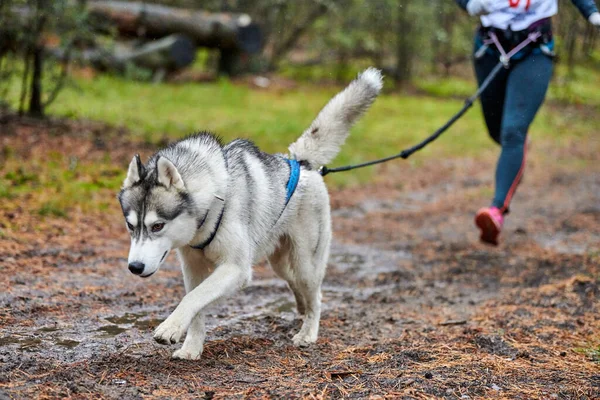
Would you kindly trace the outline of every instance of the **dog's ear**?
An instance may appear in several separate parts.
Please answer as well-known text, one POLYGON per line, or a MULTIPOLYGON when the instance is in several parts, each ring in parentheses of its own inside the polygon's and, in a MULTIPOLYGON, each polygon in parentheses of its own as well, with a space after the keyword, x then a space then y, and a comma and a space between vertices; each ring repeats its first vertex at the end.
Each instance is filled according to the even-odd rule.
POLYGON ((180 190, 186 189, 181 176, 173 163, 164 157, 159 157, 157 162, 158 182, 168 188, 172 186, 180 190))
POLYGON ((138 182, 144 177, 146 172, 144 167, 141 161, 139 154, 136 154, 133 158, 129 165, 127 176, 123 183, 123 189, 126 189, 132 186, 138 182))

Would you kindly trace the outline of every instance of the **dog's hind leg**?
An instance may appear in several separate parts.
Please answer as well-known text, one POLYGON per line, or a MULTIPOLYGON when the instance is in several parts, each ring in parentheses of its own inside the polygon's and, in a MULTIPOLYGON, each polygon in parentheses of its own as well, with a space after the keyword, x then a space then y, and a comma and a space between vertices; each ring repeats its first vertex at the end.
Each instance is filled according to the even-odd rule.
MULTIPOLYGON (((201 310, 192 320, 188 328, 185 340, 181 348, 173 353, 172 358, 176 359, 195 360, 199 359, 202 355, 205 338, 205 313, 201 310)), ((184 284, 187 294, 196 287, 209 275, 211 270, 210 265, 199 253, 189 249, 185 249, 179 254, 184 280, 184 284)))
POLYGON ((301 329, 292 339, 295 345, 304 346, 316 342, 318 335, 321 310, 321 285, 326 264, 326 260, 311 260, 308 254, 303 255, 304 251, 299 248, 298 257, 293 263, 291 267, 295 270, 296 280, 295 284, 305 302, 305 317, 301 329))
POLYGON ((274 271, 283 279, 287 282, 295 297, 298 312, 301 316, 305 314, 306 304, 301 292, 296 283, 296 278, 291 268, 291 245, 290 238, 285 234, 280 240, 279 245, 275 252, 269 257, 269 262, 274 271))
POLYGON ((295 285, 299 291, 301 296, 305 301, 306 313, 301 329, 292 339, 296 346, 305 346, 317 341, 321 310, 321 286, 325 273, 331 240, 331 232, 328 202, 320 209, 313 209, 313 213, 319 214, 314 220, 308 219, 307 224, 317 229, 299 230, 293 234, 291 257, 292 272, 295 279, 295 285))

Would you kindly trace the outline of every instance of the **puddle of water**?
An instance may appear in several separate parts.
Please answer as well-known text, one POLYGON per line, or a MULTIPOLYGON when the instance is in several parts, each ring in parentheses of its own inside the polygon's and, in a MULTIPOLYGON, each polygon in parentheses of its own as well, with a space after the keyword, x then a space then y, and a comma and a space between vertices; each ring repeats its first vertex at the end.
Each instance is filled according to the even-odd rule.
POLYGON ((294 312, 296 306, 294 302, 287 301, 289 302, 285 302, 278 307, 277 308, 276 310, 279 312, 294 312))
POLYGON ((357 289, 353 287, 345 287, 338 285, 328 285, 324 284, 323 286, 322 284, 322 291, 324 292, 335 293, 339 293, 343 294, 348 293, 354 293, 357 289))
POLYGON ((103 327, 100 329, 106 328, 110 331, 108 334, 113 336, 125 330, 130 327, 134 327, 142 331, 152 330, 164 321, 160 319, 141 319, 149 315, 146 313, 140 312, 142 313, 127 313, 121 316, 111 316, 104 319, 115 325, 103 327), (120 325, 129 325, 125 328, 121 327, 120 325))
POLYGON ((96 330, 102 332, 103 332, 102 337, 113 337, 117 335, 126 331, 126 328, 123 328, 117 325, 107 325, 101 327, 96 330))
POLYGON ((147 320, 137 320, 134 322, 134 326, 139 330, 144 331, 148 331, 153 330, 164 321, 160 319, 149 319, 147 320))
POLYGON ((365 263, 365 257, 359 254, 343 253, 341 254, 332 254, 330 257, 330 262, 337 264, 342 264, 346 266, 346 268, 351 267, 357 268, 365 263))
POLYGON ((7 336, 5 337, 1 337, 0 340, 0 346, 4 346, 12 344, 20 343, 20 341, 21 339, 14 337, 7 336))
POLYGON ((59 328, 55 326, 51 326, 47 327, 43 327, 38 329, 37 332, 54 332, 59 330, 59 328))
POLYGON ((263 306, 268 309, 271 309, 279 313, 283 312, 287 312, 291 313, 295 312, 296 308, 296 303, 286 298, 282 298, 268 303, 263 306))
POLYGON ((134 323, 147 314, 144 313, 127 313, 122 316, 115 316, 104 318, 110 323, 119 325, 124 324, 129 324, 134 323))
POLYGON ((322 289, 324 293, 328 293, 330 300, 331 298, 340 297, 341 294, 347 296, 349 295, 354 299, 362 301, 367 299, 371 296, 378 293, 383 293, 387 291, 394 291, 398 290, 398 284, 394 283, 393 284, 381 285, 376 287, 368 288, 359 288, 344 287, 328 285, 323 285, 322 289))
POLYGON ((20 339, 13 337, 9 336, 5 336, 0 338, 0 346, 6 346, 10 344, 20 343, 19 342, 20 339))
POLYGON ((20 344, 20 349, 25 350, 36 348, 37 346, 41 344, 41 340, 37 338, 25 337, 20 337, 8 336, 0 338, 0 346, 4 346, 12 344, 20 344))
POLYGON ((21 346, 20 347, 21 350, 33 351, 35 349, 41 344, 41 340, 36 338, 30 338, 20 341, 21 346))
POLYGON ((81 343, 78 341, 67 339, 63 339, 65 340, 59 340, 53 343, 56 345, 67 348, 72 349, 78 346, 81 343))

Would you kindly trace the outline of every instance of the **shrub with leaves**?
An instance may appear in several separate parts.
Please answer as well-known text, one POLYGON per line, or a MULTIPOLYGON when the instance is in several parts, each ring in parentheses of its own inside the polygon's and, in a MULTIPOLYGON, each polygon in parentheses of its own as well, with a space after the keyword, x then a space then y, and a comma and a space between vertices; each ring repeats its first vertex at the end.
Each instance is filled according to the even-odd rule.
POLYGON ((4 107, 10 104, 18 104, 18 113, 39 117, 44 116, 44 109, 55 100, 68 78, 68 68, 71 51, 77 45, 94 39, 88 27, 84 1, 75 2, 67 0, 5 0, 0 3, 0 83, 0 101, 4 107), (49 58, 48 47, 53 47, 54 55, 60 54, 59 58, 49 58), (19 83, 19 89, 16 93, 10 89, 16 79, 19 83))

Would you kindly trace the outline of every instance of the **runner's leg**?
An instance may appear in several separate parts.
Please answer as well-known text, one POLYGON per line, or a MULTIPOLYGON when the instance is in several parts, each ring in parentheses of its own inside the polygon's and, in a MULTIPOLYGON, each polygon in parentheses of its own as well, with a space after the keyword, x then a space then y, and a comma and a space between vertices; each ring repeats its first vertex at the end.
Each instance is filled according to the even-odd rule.
POLYGON ((525 146, 528 129, 544 100, 553 69, 553 63, 550 58, 542 54, 532 54, 512 66, 506 84, 506 94, 501 126, 501 141, 502 149, 496 171, 496 187, 494 199, 492 205, 499 208, 504 213, 508 212, 509 205, 515 192, 525 166, 526 151, 525 146))

